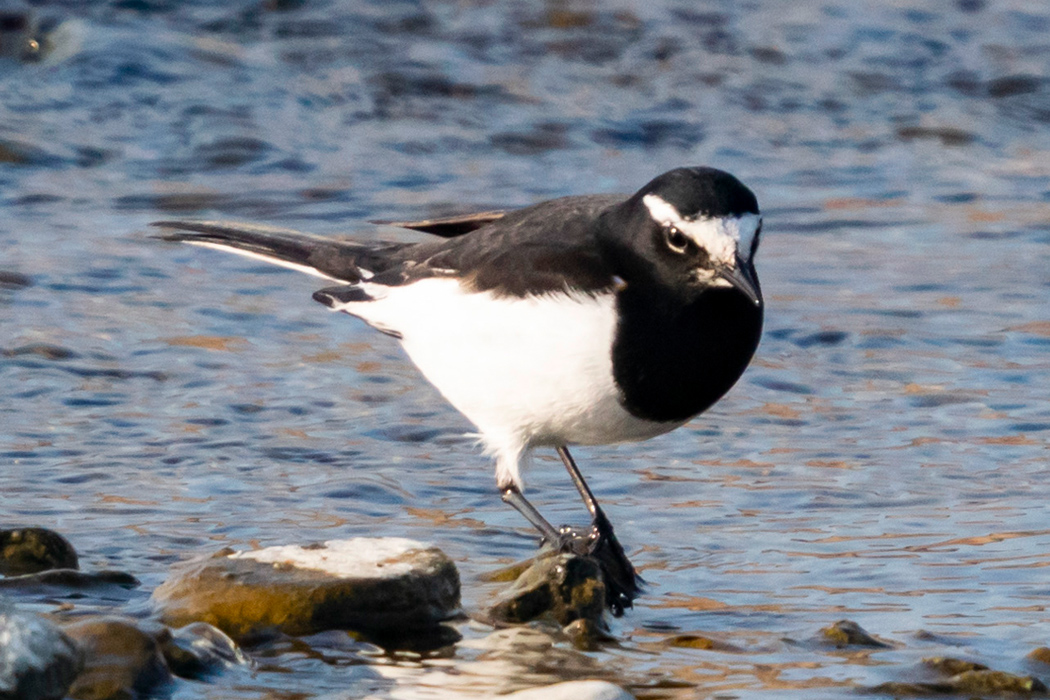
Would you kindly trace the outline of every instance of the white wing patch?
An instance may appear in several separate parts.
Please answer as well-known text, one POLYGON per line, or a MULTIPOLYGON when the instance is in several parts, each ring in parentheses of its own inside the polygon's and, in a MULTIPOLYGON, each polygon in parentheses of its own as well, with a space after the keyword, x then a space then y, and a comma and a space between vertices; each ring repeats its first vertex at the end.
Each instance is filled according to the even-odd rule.
POLYGON ((713 260, 735 267, 735 259, 738 254, 746 260, 750 258, 753 242, 762 218, 754 214, 745 214, 740 217, 723 217, 688 219, 681 216, 676 207, 657 195, 648 194, 643 197, 643 202, 648 209, 653 220, 660 224, 673 226, 694 241, 696 245, 707 251, 713 260))

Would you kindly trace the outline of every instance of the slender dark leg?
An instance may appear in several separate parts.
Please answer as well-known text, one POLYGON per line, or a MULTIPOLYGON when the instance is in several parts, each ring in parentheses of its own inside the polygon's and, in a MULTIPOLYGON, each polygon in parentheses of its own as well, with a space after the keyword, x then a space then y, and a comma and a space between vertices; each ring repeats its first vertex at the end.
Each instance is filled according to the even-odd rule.
POLYGON ((502 500, 513 507, 541 533, 546 541, 556 545, 562 540, 561 535, 558 530, 545 519, 539 512, 523 495, 517 486, 513 485, 502 490, 501 495, 502 500))
POLYGON ((573 459, 566 446, 558 446, 557 451, 572 479, 585 504, 593 518, 605 517, 594 496, 573 459))
MULTIPOLYGON (((629 608, 641 589, 642 579, 638 576, 615 535, 612 525, 599 505, 566 447, 560 445, 557 450, 585 504, 592 516, 592 524, 587 550, 589 554, 597 559, 603 572, 609 597, 608 603, 616 616, 622 615, 624 608, 629 608)), ((566 550, 572 547, 563 536, 561 549, 566 550)), ((567 535, 572 531, 563 527, 562 533, 567 535)))

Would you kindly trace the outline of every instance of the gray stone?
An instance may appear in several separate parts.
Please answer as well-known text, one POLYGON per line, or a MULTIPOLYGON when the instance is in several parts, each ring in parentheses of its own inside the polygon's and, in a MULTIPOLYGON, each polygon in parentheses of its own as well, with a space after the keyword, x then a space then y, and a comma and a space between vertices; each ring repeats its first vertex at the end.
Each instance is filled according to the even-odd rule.
POLYGON ((203 621, 220 629, 238 641, 278 631, 291 635, 307 635, 331 629, 351 630, 393 638, 428 632, 459 611, 459 575, 453 562, 440 550, 419 542, 398 538, 357 538, 306 547, 291 545, 244 552, 225 551, 181 565, 154 593, 153 600, 165 624, 175 627, 203 621))
POLYGON ((54 624, 42 616, 14 610, 9 604, 0 600, 0 699, 43 700, 63 698, 79 671, 82 663, 81 652, 75 643, 54 624))

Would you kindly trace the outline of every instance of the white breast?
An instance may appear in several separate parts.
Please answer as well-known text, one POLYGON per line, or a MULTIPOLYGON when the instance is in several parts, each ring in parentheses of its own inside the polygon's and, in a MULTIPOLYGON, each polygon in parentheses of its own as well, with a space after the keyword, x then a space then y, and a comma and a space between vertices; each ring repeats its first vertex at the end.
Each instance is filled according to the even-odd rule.
POLYGON ((456 280, 431 278, 398 288, 363 284, 376 301, 349 303, 336 309, 353 314, 380 328, 399 332, 408 355, 443 395, 478 428, 487 451, 497 457, 497 478, 501 486, 520 482, 518 463, 523 451, 535 445, 600 444, 645 439, 665 432, 679 425, 643 421, 629 414, 620 404, 618 390, 613 379, 611 351, 616 325, 615 301, 611 294, 593 295, 546 294, 521 298, 498 297, 489 292, 475 293, 464 289, 456 280))

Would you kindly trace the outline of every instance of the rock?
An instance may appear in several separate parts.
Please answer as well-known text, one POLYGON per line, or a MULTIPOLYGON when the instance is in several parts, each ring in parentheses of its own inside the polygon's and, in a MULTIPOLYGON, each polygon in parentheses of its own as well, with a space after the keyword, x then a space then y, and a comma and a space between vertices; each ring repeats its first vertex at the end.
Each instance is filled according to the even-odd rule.
POLYGON ((901 696, 953 695, 960 696, 987 696, 1046 695, 1047 687, 1040 680, 1030 676, 1021 676, 991 669, 980 663, 947 657, 932 657, 923 660, 923 665, 947 678, 930 682, 889 682, 870 688, 868 692, 901 696))
POLYGON ((602 621, 580 618, 565 626, 562 631, 576 649, 583 651, 598 651, 603 644, 614 642, 617 640, 609 634, 602 621))
POLYGON ((676 648, 684 648, 704 650, 712 650, 739 653, 745 651, 740 647, 736 646, 726 642, 717 640, 706 636, 693 634, 680 634, 667 638, 664 643, 668 646, 676 648))
POLYGON ((87 594, 112 601, 117 600, 126 600, 131 597, 129 591, 139 586, 139 581, 129 574, 115 571, 105 571, 94 573, 86 573, 69 569, 58 569, 0 579, 0 591, 6 591, 22 597, 36 596, 43 599, 50 600, 65 598, 82 598, 87 594))
POLYGON ((490 618, 497 623, 521 624, 539 619, 548 619, 563 627, 579 619, 589 620, 604 630, 605 588, 598 562, 591 557, 562 553, 551 553, 539 556, 487 612, 490 618))
POLYGON ((251 665, 251 660, 231 639, 220 630, 206 623, 198 622, 166 634, 161 640, 161 650, 169 668, 173 674, 182 678, 201 680, 209 678, 231 666, 238 665, 251 665))
POLYGON ((11 576, 30 574, 56 569, 78 569, 78 557, 72 545, 62 535, 47 529, 34 527, 5 530, 0 530, 0 574, 11 576))
POLYGON ((497 697, 508 700, 634 700, 634 696, 619 686, 605 681, 595 680, 576 680, 522 690, 497 697))
POLYGON ((1028 659, 1044 664, 1050 665, 1050 648, 1045 647, 1039 647, 1035 649, 1027 655, 1028 659))
POLYGON ((59 627, 42 616, 17 611, 8 604, 0 602, 0 698, 23 700, 47 700, 65 697, 67 691, 80 670, 82 662, 81 652, 77 646, 59 627))
POLYGON ((1021 676, 987 669, 964 672, 942 681, 928 682, 888 682, 866 689, 871 693, 904 697, 908 696, 923 697, 933 695, 970 696, 989 696, 1046 695, 1048 689, 1042 682, 1032 676, 1021 676))
POLYGON ((943 675, 950 676, 969 671, 979 671, 988 670, 987 666, 979 663, 950 657, 929 657, 923 659, 922 663, 929 668, 943 675))
POLYGON ((91 617, 66 625, 64 630, 84 651, 84 666, 68 694, 76 700, 102 700, 114 698, 134 698, 152 693, 159 686, 170 681, 171 676, 155 635, 141 629, 134 620, 114 617, 91 617))
POLYGON ((987 669, 966 671, 953 676, 949 680, 955 693, 980 695, 993 694, 1033 693, 1046 694, 1048 688, 1040 680, 1030 676, 1020 676, 1004 672, 987 669))
POLYGON ((307 635, 331 629, 351 630, 390 638, 429 632, 458 611, 460 587, 458 573, 452 561, 442 551, 419 542, 398 538, 357 538, 308 547, 290 545, 245 552, 222 551, 213 556, 184 563, 152 596, 164 623, 176 627, 199 621, 213 625, 239 641, 279 631, 291 635, 307 635))
POLYGON ((825 640, 829 641, 839 648, 850 646, 859 646, 873 648, 892 648, 892 646, 875 638, 853 621, 847 620, 842 620, 820 631, 825 640))

